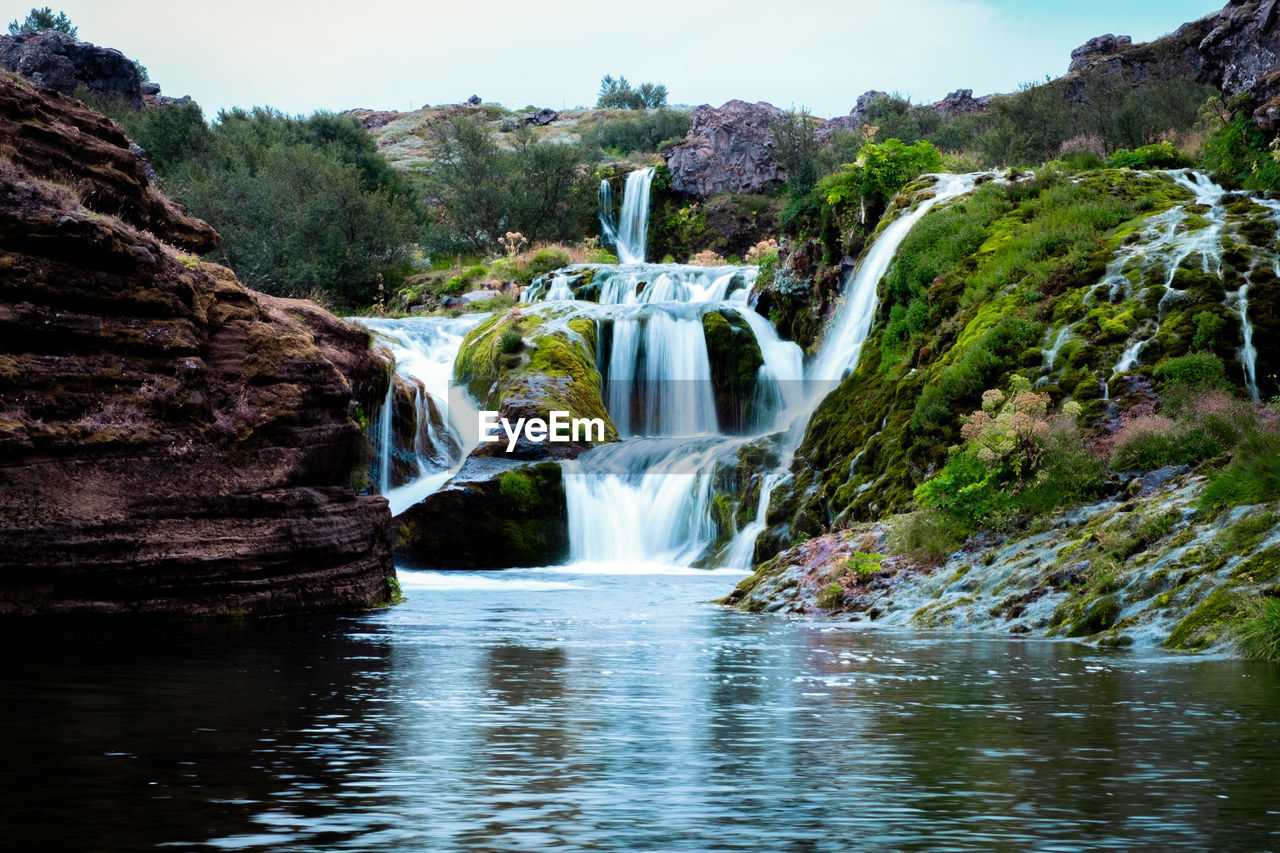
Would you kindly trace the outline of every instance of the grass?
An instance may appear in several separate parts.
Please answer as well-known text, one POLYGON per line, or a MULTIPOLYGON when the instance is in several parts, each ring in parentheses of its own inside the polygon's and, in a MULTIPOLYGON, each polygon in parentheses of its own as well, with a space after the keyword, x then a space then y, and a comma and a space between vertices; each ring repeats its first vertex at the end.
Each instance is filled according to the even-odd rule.
POLYGON ((1235 635, 1239 655, 1244 659, 1270 661, 1280 661, 1280 599, 1270 598, 1256 603, 1249 608, 1248 615, 1236 626, 1235 635))
POLYGON ((1229 463, 1213 475, 1199 498, 1200 508, 1207 510, 1229 506, 1259 504, 1280 497, 1280 434, 1273 430, 1259 431, 1248 433, 1236 448, 1229 463))

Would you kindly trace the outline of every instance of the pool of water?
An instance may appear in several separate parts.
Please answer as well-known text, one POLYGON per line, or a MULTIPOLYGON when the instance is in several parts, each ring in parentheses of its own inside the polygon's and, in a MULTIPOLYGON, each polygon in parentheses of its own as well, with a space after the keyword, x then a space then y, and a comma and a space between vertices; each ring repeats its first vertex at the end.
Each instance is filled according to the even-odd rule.
POLYGON ((1100 651, 1068 642, 905 632, 726 612, 708 602, 730 590, 738 575, 650 567, 576 566, 482 574, 402 573, 407 603, 371 615, 103 630, 30 630, 2 635, 0 844, 26 850, 548 850, 707 851, 1280 849, 1280 671, 1233 660, 1100 651))

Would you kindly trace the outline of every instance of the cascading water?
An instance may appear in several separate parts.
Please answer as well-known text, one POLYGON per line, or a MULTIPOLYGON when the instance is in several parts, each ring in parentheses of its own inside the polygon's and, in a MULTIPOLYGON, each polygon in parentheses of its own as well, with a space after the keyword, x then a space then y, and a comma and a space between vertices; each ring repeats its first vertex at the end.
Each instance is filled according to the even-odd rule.
MULTIPOLYGON (((938 203, 972 190, 978 175, 940 175, 933 195, 885 229, 848 285, 842 307, 806 380, 801 351, 794 343, 780 340, 770 324, 747 305, 756 270, 749 268, 707 268, 633 263, 594 269, 590 287, 598 294, 597 318, 612 331, 607 359, 602 365, 608 407, 623 436, 639 436, 593 450, 564 465, 572 560, 688 562, 703 555, 717 538, 711 510, 713 472, 734 465, 737 452, 749 441, 762 441, 770 430, 784 430, 772 443, 783 450, 783 467, 763 475, 755 517, 736 533, 721 560, 732 568, 748 569, 773 489, 788 477, 789 454, 798 443, 809 412, 855 362, 872 323, 878 283, 910 228, 938 203), (734 312, 750 328, 763 356, 755 388, 754 436, 721 436, 710 384, 710 371, 701 318, 708 311, 734 312)), ((647 210, 647 185, 632 172, 623 201, 624 221, 628 210, 647 210)), ((623 251, 625 227, 618 227, 619 257, 636 256, 623 251)), ((611 219, 602 212, 607 237, 611 219)), ((602 186, 602 201, 612 201, 602 186)))
POLYGON ((411 452, 417 469, 416 477, 404 485, 392 486, 391 459, 396 450, 392 433, 394 415, 395 383, 391 383, 377 420, 375 439, 379 492, 388 498, 392 514, 396 515, 438 489, 452 474, 477 442, 475 413, 463 395, 449 393, 457 353, 466 334, 481 323, 488 314, 475 314, 452 318, 425 318, 406 320, 371 318, 350 318, 372 331, 390 351, 393 359, 393 377, 405 381, 414 389, 415 431, 411 452))
POLYGON ((874 316, 879 282, 887 271, 899 246, 916 223, 938 203, 972 191, 979 176, 975 174, 941 174, 933 189, 934 195, 918 204, 915 209, 895 220, 879 236, 845 288, 841 304, 816 358, 806 372, 806 378, 824 383, 818 390, 824 392, 856 366, 860 350, 870 331, 874 316))
POLYGON ((615 221, 611 189, 607 180, 601 182, 599 193, 600 215, 604 240, 615 245, 620 264, 644 263, 645 259, 650 190, 655 170, 651 166, 629 172, 625 182, 621 211, 615 221))

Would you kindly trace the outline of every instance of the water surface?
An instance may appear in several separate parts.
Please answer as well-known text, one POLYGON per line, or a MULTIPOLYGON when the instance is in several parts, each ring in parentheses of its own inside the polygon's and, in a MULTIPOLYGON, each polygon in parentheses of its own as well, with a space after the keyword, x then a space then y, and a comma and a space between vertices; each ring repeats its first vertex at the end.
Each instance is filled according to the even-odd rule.
POLYGON ((23 850, 850 850, 1276 849, 1280 844, 1280 683, 1275 668, 1228 660, 1098 651, 1073 643, 906 633, 727 612, 707 602, 732 587, 736 574, 581 566, 487 574, 403 574, 407 604, 364 616, 3 636, 0 844, 23 850))

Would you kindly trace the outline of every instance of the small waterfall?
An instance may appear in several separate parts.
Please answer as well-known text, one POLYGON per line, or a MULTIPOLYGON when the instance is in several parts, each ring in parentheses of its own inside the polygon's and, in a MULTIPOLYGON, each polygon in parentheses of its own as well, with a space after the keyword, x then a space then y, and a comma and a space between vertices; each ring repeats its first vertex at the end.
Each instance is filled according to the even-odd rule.
POLYGON ((465 335, 487 318, 488 314, 473 314, 454 318, 416 318, 409 320, 370 318, 349 318, 354 322, 369 328, 392 353, 394 372, 387 396, 377 416, 376 443, 379 492, 388 498, 393 516, 399 514, 443 485, 478 441, 475 412, 464 394, 450 394, 454 362, 465 335), (393 430, 396 378, 403 380, 414 389, 414 416, 416 427, 411 449, 418 476, 407 484, 393 487, 391 479, 391 458, 397 450, 393 430))
POLYGON ((620 264, 644 263, 645 259, 651 184, 655 170, 651 166, 628 173, 625 183, 620 215, 615 222, 612 194, 608 181, 602 181, 599 189, 600 217, 604 241, 615 245, 620 264))
POLYGON ((747 571, 751 571, 753 560, 756 540, 766 527, 766 515, 773 491, 790 474, 784 469, 775 469, 764 477, 754 519, 743 527, 735 537, 723 561, 725 567, 747 571))
POLYGON ((714 434, 718 428, 709 359, 700 318, 677 317, 664 310, 656 310, 644 317, 619 319, 614 322, 615 335, 607 377, 611 415, 622 435, 676 435, 714 434), (637 400, 639 412, 634 411, 637 400))
POLYGON ((961 175, 941 174, 934 188, 934 196, 918 204, 916 208, 892 222, 877 239, 845 288, 842 301, 817 357, 808 370, 808 379, 835 383, 856 366, 861 347, 870 331, 874 317, 879 282, 887 271, 900 245, 915 224, 936 204, 971 191, 979 176, 972 174, 961 175))

